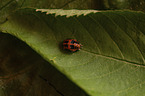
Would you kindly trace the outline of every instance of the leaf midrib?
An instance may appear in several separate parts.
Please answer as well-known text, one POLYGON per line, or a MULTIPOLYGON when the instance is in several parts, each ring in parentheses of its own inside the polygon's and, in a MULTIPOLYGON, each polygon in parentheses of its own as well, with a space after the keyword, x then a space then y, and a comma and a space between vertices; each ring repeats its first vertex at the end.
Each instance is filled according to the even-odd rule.
POLYGON ((92 54, 94 54, 94 55, 106 58, 117 61, 119 61, 129 64, 136 66, 142 67, 145 68, 145 66, 142 62, 142 64, 135 62, 129 61, 127 60, 114 57, 101 54, 98 54, 93 52, 87 51, 82 49, 82 51, 92 54))

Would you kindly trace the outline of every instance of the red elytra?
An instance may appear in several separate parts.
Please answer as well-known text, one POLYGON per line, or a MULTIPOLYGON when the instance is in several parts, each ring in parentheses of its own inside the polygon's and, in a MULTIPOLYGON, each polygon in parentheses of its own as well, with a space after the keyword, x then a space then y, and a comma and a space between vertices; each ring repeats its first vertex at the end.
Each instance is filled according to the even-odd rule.
POLYGON ((83 46, 75 39, 67 39, 63 41, 63 48, 68 50, 72 52, 77 52, 75 51, 81 50, 79 49, 83 46))

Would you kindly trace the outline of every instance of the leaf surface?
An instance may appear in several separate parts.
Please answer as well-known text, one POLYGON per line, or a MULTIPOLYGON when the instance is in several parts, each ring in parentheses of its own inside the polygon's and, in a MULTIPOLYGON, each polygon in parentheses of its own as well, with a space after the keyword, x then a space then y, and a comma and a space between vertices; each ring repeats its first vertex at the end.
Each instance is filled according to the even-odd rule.
MULTIPOLYGON (((28 9, 20 10, 10 17, 7 22, 1 25, 0 28, 2 32, 9 33, 17 37, 25 42, 30 46, 46 60, 49 62, 64 74, 71 80, 83 89, 92 96, 136 96, 144 94, 145 86, 145 79, 144 75, 145 71, 145 28, 143 27, 145 24, 145 14, 141 12, 123 11, 114 11, 102 12, 90 11, 90 13, 74 10, 74 14, 70 13, 70 16, 66 16, 68 11, 62 10, 59 12, 53 10, 56 15, 52 14, 52 10, 47 10, 46 13, 39 12, 35 12, 35 10, 28 9), (62 41, 68 38, 74 38, 78 40, 83 46, 81 50, 75 53, 68 52, 62 48, 62 41), (81 12, 84 13, 81 15, 77 13, 81 12), (83 14, 86 14, 85 17, 83 14)), ((38 11, 44 11, 43 9, 38 11)))

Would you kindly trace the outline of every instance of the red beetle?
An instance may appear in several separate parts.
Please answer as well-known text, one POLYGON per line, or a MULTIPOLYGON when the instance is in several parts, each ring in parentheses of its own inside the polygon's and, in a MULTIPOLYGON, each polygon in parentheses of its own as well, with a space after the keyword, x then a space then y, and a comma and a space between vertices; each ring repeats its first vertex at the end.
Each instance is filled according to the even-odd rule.
POLYGON ((77 52, 75 51, 81 50, 79 49, 83 46, 75 39, 67 39, 63 41, 63 48, 68 50, 72 52, 77 52))

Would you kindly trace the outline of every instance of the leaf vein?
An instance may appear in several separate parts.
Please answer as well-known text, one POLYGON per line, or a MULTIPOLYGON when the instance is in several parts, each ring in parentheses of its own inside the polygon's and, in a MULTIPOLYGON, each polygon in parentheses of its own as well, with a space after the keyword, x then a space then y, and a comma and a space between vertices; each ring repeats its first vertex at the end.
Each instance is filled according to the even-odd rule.
POLYGON ((118 71, 122 71, 120 70, 122 69, 127 65, 124 64, 123 66, 119 67, 119 68, 109 72, 101 75, 99 76, 93 76, 92 78, 90 77, 86 78, 88 77, 82 78, 80 79, 88 79, 86 80, 93 79, 100 79, 112 74, 118 71))
POLYGON ((95 19, 91 16, 88 17, 92 18, 95 22, 96 23, 100 25, 100 28, 101 26, 103 30, 107 33, 111 40, 112 40, 113 44, 115 44, 118 50, 119 50, 122 57, 124 60, 124 58, 123 54, 121 50, 117 44, 111 37, 109 33, 108 33, 106 29, 104 29, 102 25, 99 23, 97 23, 96 19, 95 19))
POLYGON ((57 43, 58 43, 58 41, 54 33, 55 32, 53 28, 51 28, 45 20, 40 18, 40 17, 35 14, 31 13, 38 18, 38 19, 43 21, 47 26, 49 28, 53 31, 54 32, 52 32, 57 43))
POLYGON ((116 58, 111 56, 107 56, 105 55, 99 54, 92 52, 84 50, 81 51, 83 51, 91 54, 95 54, 94 55, 106 58, 117 61, 124 62, 124 63, 136 66, 145 68, 145 65, 144 64, 140 64, 135 62, 128 61, 123 59, 116 58))
POLYGON ((96 45, 99 53, 100 55, 101 53, 100 49, 95 39, 94 37, 93 39, 93 37, 89 32, 85 26, 76 18, 75 19, 83 26, 81 27, 85 27, 83 28, 87 30, 86 31, 95 42, 96 45))
MULTIPOLYGON (((123 31, 132 41, 138 50, 144 62, 145 62, 145 61, 141 52, 139 48, 135 42, 128 33, 123 30, 115 21, 114 23, 114 19, 113 21, 111 17, 110 19, 111 21, 123 31)), ((131 23, 131 21, 122 15, 120 15, 127 19, 127 21, 131 23)), ((104 14, 104 17, 105 15, 108 19, 109 17, 104 14)), ((134 23, 133 25, 135 26, 134 23)), ((102 14, 103 14, 103 13, 102 12, 102 14)))
POLYGON ((140 85, 141 85, 145 84, 145 81, 144 81, 140 83, 128 88, 123 90, 118 91, 117 94, 121 94, 123 92, 130 90, 139 86, 140 85))

